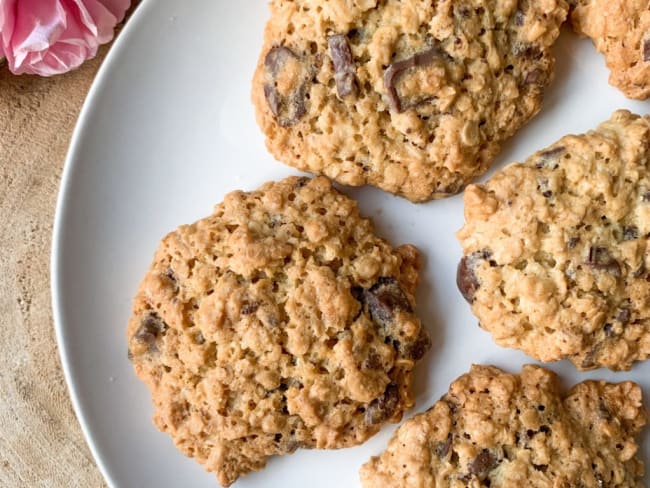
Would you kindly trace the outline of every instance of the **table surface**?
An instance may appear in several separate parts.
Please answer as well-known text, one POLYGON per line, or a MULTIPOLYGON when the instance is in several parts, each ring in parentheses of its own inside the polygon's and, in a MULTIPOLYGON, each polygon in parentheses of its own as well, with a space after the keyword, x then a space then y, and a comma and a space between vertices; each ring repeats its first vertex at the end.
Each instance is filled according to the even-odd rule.
POLYGON ((61 369, 52 321, 49 276, 51 236, 55 204, 67 148, 79 111, 98 68, 107 50, 105 46, 96 58, 86 63, 77 71, 51 78, 12 75, 6 68, 0 69, 0 352, 0 487, 100 487, 105 485, 86 444, 73 411, 61 369))

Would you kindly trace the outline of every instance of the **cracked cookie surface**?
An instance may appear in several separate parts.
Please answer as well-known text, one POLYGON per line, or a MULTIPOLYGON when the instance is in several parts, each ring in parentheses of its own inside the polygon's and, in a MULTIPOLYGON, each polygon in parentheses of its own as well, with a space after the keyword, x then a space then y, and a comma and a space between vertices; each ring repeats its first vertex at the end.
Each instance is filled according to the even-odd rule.
POLYGON ((590 37, 598 51, 604 54, 607 66, 611 71, 609 82, 623 92, 628 98, 643 99, 650 97, 650 0, 578 0, 571 14, 571 22, 576 33, 590 37))
POLYGON ((447 394, 426 412, 409 419, 396 431, 384 452, 364 465, 360 471, 363 488, 470 487, 521 487, 546 488, 569 487, 598 488, 643 488, 643 463, 638 457, 638 446, 635 440, 647 421, 640 387, 633 382, 611 383, 588 381, 577 384, 565 395, 560 391, 558 378, 553 372, 537 366, 526 365, 520 375, 508 374, 493 366, 475 366, 451 385, 447 394))
POLYGON ((550 50, 569 11, 566 0, 521 1, 499 0, 475 0, 427 2, 419 0, 275 0, 271 2, 271 18, 266 27, 265 40, 253 82, 252 95, 259 124, 267 138, 267 148, 279 160, 300 169, 327 176, 343 184, 356 186, 369 184, 418 202, 458 193, 471 179, 487 170, 504 142, 540 109, 544 89, 552 79, 554 59, 550 50))
POLYGON ((420 260, 418 250, 408 244, 395 249, 374 234, 370 221, 361 217, 354 201, 336 191, 324 176, 312 180, 296 177, 266 184, 254 192, 231 192, 209 217, 171 233, 164 238, 138 291, 128 329, 129 355, 137 374, 149 387, 155 408, 154 424, 171 435, 177 447, 215 473, 222 485, 228 485, 247 472, 263 468, 270 456, 291 453, 298 448, 340 448, 360 444, 377 432, 383 423, 400 421, 403 411, 414 405, 410 390, 413 366, 429 349, 430 339, 414 312, 420 260))
POLYGON ((458 268, 458 285, 484 329, 490 332, 499 345, 520 349, 538 360, 551 361, 567 358, 582 370, 606 367, 615 370, 628 370, 634 362, 650 357, 650 248, 650 117, 641 117, 626 111, 617 111, 595 130, 582 135, 569 135, 522 163, 510 165, 499 172, 484 185, 469 185, 464 196, 466 223, 457 235, 465 254, 458 268))

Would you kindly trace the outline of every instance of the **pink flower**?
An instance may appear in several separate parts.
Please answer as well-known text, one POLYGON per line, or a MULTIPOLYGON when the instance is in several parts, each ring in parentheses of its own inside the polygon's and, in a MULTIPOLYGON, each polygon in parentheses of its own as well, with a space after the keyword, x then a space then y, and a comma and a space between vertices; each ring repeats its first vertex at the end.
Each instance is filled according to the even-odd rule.
POLYGON ((122 20, 131 0, 0 0, 0 56, 5 56, 10 70, 16 74, 28 73, 49 76, 66 72, 77 67, 86 60, 95 56, 99 45, 109 41, 113 38, 115 25, 122 20))

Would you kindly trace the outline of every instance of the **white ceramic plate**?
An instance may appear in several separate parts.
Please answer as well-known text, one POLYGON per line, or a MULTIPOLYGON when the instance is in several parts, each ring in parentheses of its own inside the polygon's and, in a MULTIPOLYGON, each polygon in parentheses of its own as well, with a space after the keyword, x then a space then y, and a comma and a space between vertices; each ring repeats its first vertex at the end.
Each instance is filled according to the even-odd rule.
MULTIPOLYGON (((152 409, 147 389, 136 380, 126 354, 125 330, 132 298, 161 237, 182 223, 188 223, 210 213, 213 205, 232 189, 255 189, 260 183, 295 173, 266 154, 249 99, 250 81, 260 48, 267 7, 262 1, 145 0, 117 41, 96 80, 80 118, 65 169, 56 218, 52 261, 53 305, 61 355, 74 406, 94 456, 109 484, 115 487, 216 487, 215 477, 176 451, 167 435, 157 432, 151 423, 152 409)), ((523 354, 495 346, 487 333, 481 330, 455 286, 456 265, 461 253, 453 233, 463 224, 462 197, 416 205, 371 188, 344 191, 358 198, 364 214, 372 216, 380 233, 395 243, 412 242, 422 249, 428 258, 418 295, 419 312, 434 338, 434 347, 417 370, 417 411, 424 410, 446 391, 450 382, 468 369, 473 362, 494 364, 514 372, 531 360, 523 354)), ((604 62, 589 43, 565 31, 556 49, 559 67, 541 114, 506 147, 495 166, 522 159, 567 133, 586 131, 609 117, 613 110, 625 107, 646 114, 650 104, 630 102, 608 84, 604 62)), ((239 480, 237 487, 281 486, 358 487, 358 467, 383 449, 395 426, 389 426, 361 447, 337 451, 306 451, 271 460, 265 470, 239 480)), ((650 402, 650 361, 622 374, 602 370, 580 375, 567 361, 549 366, 563 376, 566 385, 592 377, 615 381, 631 379, 641 383, 650 402)), ((645 433, 642 458, 650 464, 650 430, 645 433)))

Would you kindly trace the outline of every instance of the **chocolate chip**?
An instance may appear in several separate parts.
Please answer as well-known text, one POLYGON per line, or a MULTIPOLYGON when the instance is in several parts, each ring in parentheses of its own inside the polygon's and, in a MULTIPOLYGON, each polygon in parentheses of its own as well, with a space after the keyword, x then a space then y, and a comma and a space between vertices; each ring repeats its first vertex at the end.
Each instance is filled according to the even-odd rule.
POLYGON ((328 42, 332 60, 334 67, 334 77, 336 84, 339 97, 344 98, 351 96, 356 96, 358 92, 358 86, 356 76, 356 70, 350 48, 346 36, 339 34, 328 37, 328 42))
POLYGON ((241 314, 244 315, 249 315, 254 313, 258 310, 259 306, 259 302, 254 302, 250 303, 244 303, 241 309, 241 314))
POLYGON ((468 465, 469 474, 475 475, 481 479, 486 478, 489 473, 497 464, 497 459, 491 451, 487 449, 483 449, 480 454, 475 457, 468 465))
POLYGON ((545 473, 548 467, 548 465, 544 464, 539 465, 535 464, 533 464, 533 468, 538 471, 545 473))
POLYGON ((389 384, 382 396, 372 401, 368 406, 365 413, 365 421, 367 425, 376 425, 392 417, 399 405, 399 391, 397 386, 393 384, 389 384))
POLYGON ((559 158, 559 156, 565 152, 565 146, 559 146, 542 152, 538 156, 538 160, 536 164, 537 169, 547 168, 554 169, 558 166, 557 162, 559 158))
POLYGON ((623 229, 623 233, 622 237, 623 241, 626 241, 638 239, 639 235, 638 227, 634 226, 624 226, 623 229))
POLYGON ((371 288, 363 293, 364 301, 368 306, 368 310, 373 321, 384 327, 389 327, 394 319, 395 312, 400 311, 412 312, 412 307, 406 295, 395 279, 388 277, 381 277, 377 281, 371 288))
POLYGON ((615 276, 621 276, 621 271, 620 264, 612 257, 607 248, 602 247, 592 246, 590 248, 587 263, 590 266, 594 269, 607 272, 615 276))
POLYGON ((305 100, 307 76, 302 76, 304 77, 289 95, 283 95, 278 91, 277 84, 277 79, 284 66, 292 59, 302 64, 301 59, 292 51, 288 48, 283 46, 275 46, 266 55, 264 64, 266 69, 267 81, 264 86, 264 93, 268 104, 271 111, 276 118, 280 126, 287 127, 294 125, 306 114, 305 100))
POLYGON ((418 338, 414 341, 400 344, 399 351, 401 355, 407 359, 417 361, 421 359, 431 347, 431 340, 429 335, 425 329, 421 326, 418 338))
POLYGON ((480 284, 474 272, 474 269, 478 260, 490 258, 491 253, 485 250, 476 252, 462 258, 458 266, 456 280, 457 286, 461 293, 468 303, 473 303, 474 297, 476 292, 479 288, 480 284))
POLYGON ((149 352, 158 352, 157 341, 162 334, 168 329, 168 325, 158 317, 156 313, 152 313, 143 318, 140 326, 132 337, 137 341, 148 345, 149 352))
MULTIPOLYGON (((431 64, 434 60, 446 55, 440 48, 434 46, 407 59, 390 64, 384 74, 384 83, 387 93, 390 110, 401 113, 408 108, 400 98, 395 83, 399 77, 412 68, 424 67, 431 64)), ((424 102, 425 101, 421 100, 413 105, 414 106, 424 102)))
POLYGON ((649 62, 650 60, 650 38, 644 40, 643 47, 643 58, 645 62, 649 62))
POLYGON ((452 434, 450 433, 447 438, 444 442, 440 442, 436 445, 435 450, 436 454, 441 460, 445 458, 449 452, 452 444, 452 434))

